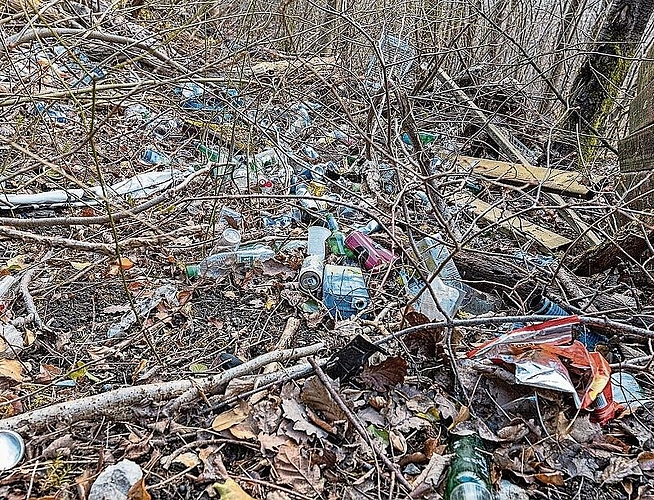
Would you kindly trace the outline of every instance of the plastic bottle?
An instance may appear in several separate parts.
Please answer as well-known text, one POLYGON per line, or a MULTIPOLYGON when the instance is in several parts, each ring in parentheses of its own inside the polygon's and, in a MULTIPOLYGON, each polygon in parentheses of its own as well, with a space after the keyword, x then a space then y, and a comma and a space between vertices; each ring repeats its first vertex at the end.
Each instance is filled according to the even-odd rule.
POLYGON ((446 320, 443 312, 450 318, 454 316, 458 309, 460 294, 458 290, 445 284, 438 276, 435 276, 430 283, 431 288, 436 296, 438 301, 437 305, 430 292, 425 286, 424 282, 414 277, 410 277, 403 271, 399 271, 399 276, 400 282, 404 285, 406 293, 412 296, 417 297, 412 306, 415 310, 426 317, 431 321, 441 321, 446 320))
POLYGON ((331 230, 331 234, 327 239, 327 244, 332 254, 340 256, 346 255, 345 236, 340 230, 337 222, 333 214, 329 213, 326 216, 327 227, 331 230))
POLYGON ((187 276, 191 278, 196 277, 217 278, 226 275, 232 265, 241 263, 252 267, 256 261, 262 262, 271 259, 275 256, 275 251, 264 245, 258 245, 253 247, 239 249, 238 251, 223 252, 211 255, 196 265, 190 265, 186 267, 187 276))
POLYGON ((492 500, 493 496, 490 490, 490 471, 482 440, 475 434, 457 437, 450 446, 454 455, 448 474, 444 496, 444 500, 492 500))
POLYGON ((17 278, 11 275, 7 275, 0 279, 0 312, 4 311, 9 303, 13 300, 13 295, 12 290, 17 283, 18 282, 17 278))

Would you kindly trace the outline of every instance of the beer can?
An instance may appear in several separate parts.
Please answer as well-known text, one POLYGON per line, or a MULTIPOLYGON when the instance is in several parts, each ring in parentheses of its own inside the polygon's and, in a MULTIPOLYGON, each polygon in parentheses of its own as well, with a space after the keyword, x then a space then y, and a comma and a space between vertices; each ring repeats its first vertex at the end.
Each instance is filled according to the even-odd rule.
POLYGON ((237 249, 241 242, 241 234, 238 230, 231 228, 225 228, 222 233, 220 238, 216 244, 217 247, 226 249, 230 249, 234 250, 237 249))
POLYGON ((317 255, 310 255, 304 259, 299 275, 299 287, 303 290, 310 293, 314 293, 321 288, 322 284, 324 264, 323 256, 317 255))
POLYGON ((395 258, 394 254, 390 251, 382 247, 376 243, 367 235, 359 231, 355 230, 348 235, 345 240, 345 246, 357 255, 363 267, 368 271, 385 263, 391 263, 395 258))

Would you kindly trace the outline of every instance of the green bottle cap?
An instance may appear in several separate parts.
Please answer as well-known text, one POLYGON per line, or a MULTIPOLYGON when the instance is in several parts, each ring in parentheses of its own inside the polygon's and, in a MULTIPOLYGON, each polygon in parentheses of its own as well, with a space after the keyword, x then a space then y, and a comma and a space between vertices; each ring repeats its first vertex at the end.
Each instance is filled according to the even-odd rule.
POLYGON ((198 276, 199 272, 199 266, 197 265, 189 265, 187 266, 186 267, 186 273, 189 278, 193 278, 198 276))

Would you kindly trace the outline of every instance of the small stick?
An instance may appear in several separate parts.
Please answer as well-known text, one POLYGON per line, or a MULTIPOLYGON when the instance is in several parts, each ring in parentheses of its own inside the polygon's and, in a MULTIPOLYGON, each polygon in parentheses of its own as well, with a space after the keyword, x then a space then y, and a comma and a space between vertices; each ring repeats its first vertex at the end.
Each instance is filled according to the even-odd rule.
POLYGON ((309 361, 318 377, 321 381, 331 396, 347 417, 359 434, 364 439, 386 466, 394 475, 401 484, 410 492, 414 489, 398 469, 378 446, 376 442, 371 440, 369 436, 357 417, 351 412, 340 396, 331 385, 327 377, 320 366, 316 362, 314 358, 309 358, 309 361))
POLYGON ((180 394, 174 395, 178 397, 168 403, 164 411, 168 415, 182 407, 183 405, 191 403, 200 396, 200 390, 207 397, 214 395, 226 385, 232 379, 246 375, 267 365, 274 362, 281 362, 300 358, 314 354, 323 348, 324 344, 320 343, 305 347, 269 352, 231 369, 216 377, 209 377, 206 379, 198 379, 196 384, 189 387, 180 394), (231 372, 236 374, 225 380, 225 375, 231 372))

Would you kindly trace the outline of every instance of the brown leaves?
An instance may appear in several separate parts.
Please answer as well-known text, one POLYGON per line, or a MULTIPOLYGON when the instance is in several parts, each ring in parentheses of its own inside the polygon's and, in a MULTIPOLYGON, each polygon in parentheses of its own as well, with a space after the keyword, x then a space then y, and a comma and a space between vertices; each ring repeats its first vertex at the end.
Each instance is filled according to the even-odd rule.
POLYGON ((212 426, 211 426, 214 431, 220 431, 228 429, 244 421, 250 413, 249 405, 242 400, 237 407, 222 413, 213 419, 212 426))
POLYGON ((279 477, 279 482, 290 486, 295 491, 302 494, 313 496, 322 492, 324 488, 324 479, 321 478, 320 470, 318 466, 302 455, 300 448, 291 444, 286 444, 281 446, 277 455, 274 460, 275 469, 279 477))
POLYGON ((24 381, 23 374, 23 369, 22 365, 18 360, 6 359, 0 359, 0 379, 7 379, 11 386, 24 381))
POLYGON ((308 379, 305 383, 301 393, 301 400, 305 403, 312 409, 321 413, 329 423, 345 420, 346 418, 345 414, 333 399, 324 384, 315 376, 308 379))
POLYGON ((240 485, 233 480, 229 478, 223 483, 215 483, 213 486, 216 491, 220 494, 220 500, 256 500, 245 492, 240 486, 240 485))
POLYGON ((137 482, 135 483, 129 491, 127 496, 127 500, 151 500, 151 495, 147 492, 143 477, 137 482))
POLYGON ((379 364, 365 367, 361 376, 362 381, 367 385, 376 391, 383 392, 388 390, 394 386, 403 383, 408 371, 408 364, 404 358, 398 356, 388 358, 379 364))

